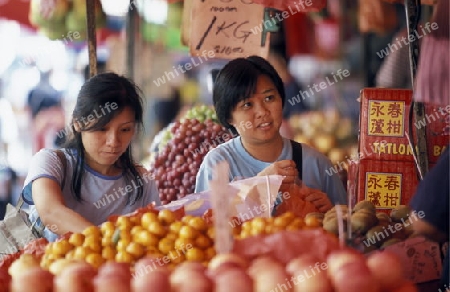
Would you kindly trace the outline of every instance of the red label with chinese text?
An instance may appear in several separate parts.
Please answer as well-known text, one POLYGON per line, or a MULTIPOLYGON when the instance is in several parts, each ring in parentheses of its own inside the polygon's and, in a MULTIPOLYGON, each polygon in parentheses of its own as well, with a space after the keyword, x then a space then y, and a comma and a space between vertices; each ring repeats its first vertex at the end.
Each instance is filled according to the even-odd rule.
POLYGON ((414 161, 411 148, 408 141, 408 136, 414 143, 416 140, 416 132, 418 128, 426 127, 428 159, 430 163, 435 163, 445 148, 449 145, 450 139, 450 105, 444 106, 425 105, 425 117, 421 120, 415 120, 412 124, 412 136, 411 138, 409 120, 412 97, 412 90, 394 89, 366 88, 361 91, 360 137, 360 160, 414 161))

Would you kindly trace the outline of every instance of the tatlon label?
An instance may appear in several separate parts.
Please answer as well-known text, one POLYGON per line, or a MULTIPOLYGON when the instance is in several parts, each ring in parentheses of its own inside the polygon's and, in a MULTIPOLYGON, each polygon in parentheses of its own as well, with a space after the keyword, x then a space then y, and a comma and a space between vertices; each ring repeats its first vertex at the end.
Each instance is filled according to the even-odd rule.
POLYGON ((399 143, 381 142, 376 142, 372 143, 373 147, 372 148, 374 151, 374 153, 381 154, 388 154, 411 155, 413 154, 411 146, 408 144, 399 143))
POLYGON ((394 208, 401 205, 401 191, 402 173, 388 173, 366 172, 366 180, 365 184, 366 188, 366 200, 370 201, 378 208, 384 209, 387 208, 394 208))
MULTIPOLYGON (((413 154, 411 146, 408 144, 388 142, 373 142, 371 147, 373 151, 374 154, 384 154, 405 155, 412 156, 413 154)), ((446 147, 447 146, 431 145, 433 155, 431 156, 436 158, 440 156, 445 149, 446 147)), ((416 146, 416 150, 417 152, 417 148, 416 146)))
POLYGON ((405 102, 401 101, 382 101, 371 100, 369 103, 368 128, 368 135, 384 136, 397 137, 403 137, 405 129, 404 120, 405 106, 405 102))

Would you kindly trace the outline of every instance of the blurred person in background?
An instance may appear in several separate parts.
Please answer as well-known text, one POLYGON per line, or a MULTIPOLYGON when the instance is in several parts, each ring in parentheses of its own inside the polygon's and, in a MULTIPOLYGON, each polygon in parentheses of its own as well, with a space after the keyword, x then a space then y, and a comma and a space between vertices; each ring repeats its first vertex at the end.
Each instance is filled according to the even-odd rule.
MULTIPOLYGON (((410 203, 411 209, 417 212, 423 212, 425 216, 419 219, 415 215, 416 220, 411 220, 415 233, 426 237, 443 245, 444 258, 439 291, 448 291, 450 286, 449 252, 450 252, 448 243, 450 234, 449 222, 450 214, 450 170, 449 143, 436 164, 424 177, 420 182, 410 203)), ((439 28, 431 32, 423 38, 415 85, 414 98, 416 102, 426 102, 445 107, 449 106, 450 55, 449 50, 450 45, 449 0, 441 0, 437 2, 431 22, 436 22, 439 28)))
POLYGON ((65 113, 62 104, 62 93, 58 91, 51 85, 50 80, 52 74, 52 70, 44 70, 40 72, 40 82, 28 93, 27 102, 27 107, 31 121, 32 133, 33 154, 44 148, 58 148, 65 141, 65 136, 61 130, 63 130, 65 126, 65 113))
MULTIPOLYGON (((269 55, 268 60, 275 69, 280 76, 283 81, 286 99, 289 100, 293 97, 299 94, 302 90, 302 88, 289 71, 286 60, 281 54, 272 51, 269 55)), ((306 102, 302 99, 301 102, 295 102, 294 104, 288 103, 284 105, 283 110, 283 121, 280 130, 281 134, 285 137, 290 139, 294 139, 294 132, 289 122, 290 117, 294 115, 303 113, 309 111, 310 109, 306 102)))
POLYGON ((12 203, 13 187, 16 177, 15 171, 11 168, 8 162, 8 149, 11 145, 18 137, 18 129, 15 115, 10 102, 4 97, 0 97, 0 221, 4 218, 7 203, 12 203))
MULTIPOLYGON (((107 71, 107 64, 105 60, 98 60, 97 63, 97 74, 103 73, 107 71)), ((88 63, 86 66, 85 64, 83 71, 84 81, 87 81, 90 77, 90 66, 88 63)))
POLYGON ((391 43, 394 50, 389 50, 389 47, 387 47, 389 54, 385 56, 383 61, 376 75, 376 87, 387 88, 412 89, 409 55, 409 45, 397 44, 396 40, 400 40, 403 38, 408 37, 407 29, 406 27, 392 37, 391 43))
POLYGON ((181 109, 182 105, 181 100, 181 96, 180 87, 176 86, 170 86, 170 95, 166 98, 156 99, 153 104, 153 109, 157 124, 157 131, 160 131, 168 126, 172 122, 175 120, 181 109))

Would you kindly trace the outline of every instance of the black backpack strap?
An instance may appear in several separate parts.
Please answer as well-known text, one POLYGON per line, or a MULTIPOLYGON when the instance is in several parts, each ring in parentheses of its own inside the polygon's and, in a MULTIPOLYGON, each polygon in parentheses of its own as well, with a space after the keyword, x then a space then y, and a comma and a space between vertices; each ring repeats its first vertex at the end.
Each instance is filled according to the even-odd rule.
POLYGON ((291 142, 293 154, 293 160, 296 164, 297 169, 299 174, 299 177, 302 181, 302 147, 301 143, 295 142, 297 141, 290 140, 291 142))

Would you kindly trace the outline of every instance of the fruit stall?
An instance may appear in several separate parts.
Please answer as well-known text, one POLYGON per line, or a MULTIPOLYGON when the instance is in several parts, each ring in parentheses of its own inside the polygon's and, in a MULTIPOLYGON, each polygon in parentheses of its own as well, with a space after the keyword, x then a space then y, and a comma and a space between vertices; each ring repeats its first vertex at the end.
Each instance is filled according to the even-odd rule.
MULTIPOLYGON (((113 216, 103 224, 86 228, 83 232, 68 234, 51 243, 42 238, 31 242, 19 252, 3 257, 0 268, 0 291, 213 291, 274 291, 282 289, 289 291, 418 291, 414 283, 437 275, 428 271, 428 275, 413 273, 405 266, 403 248, 389 249, 412 235, 410 230, 406 227, 409 214, 405 207, 394 210, 391 215, 376 214, 374 205, 366 201, 357 204, 351 212, 345 205, 337 206, 325 214, 309 213, 304 217, 297 217, 291 211, 270 218, 256 217, 227 229, 233 240, 233 246, 229 252, 216 254, 215 244, 216 226, 214 214, 209 210, 202 216, 189 215, 182 207, 173 211, 149 206, 126 216, 113 216), (353 236, 344 243, 338 237, 339 222, 351 229, 353 236), (402 224, 405 228, 394 229, 400 232, 389 234, 382 240, 378 237, 397 224, 402 224), (366 250, 358 250, 358 246, 365 246, 366 250)), ((421 264, 438 265, 440 261, 434 244, 420 240, 414 246, 419 254, 419 246, 425 248, 417 258, 421 264), (435 256, 426 257, 430 250, 435 256)))
MULTIPOLYGON (((111 217, 102 225, 89 227, 80 233, 68 233, 52 243, 42 238, 30 242, 17 252, 2 256, 0 267, 0 291, 206 291, 421 291, 420 286, 438 279, 442 268, 440 246, 414 234, 411 223, 422 215, 412 214, 405 204, 383 211, 368 198, 360 200, 354 205, 337 205, 325 213, 320 213, 309 203, 301 200, 282 209, 273 216, 253 215, 228 218, 225 224, 218 224, 227 208, 222 205, 217 208, 213 202, 213 193, 193 194, 196 173, 207 149, 214 148, 233 136, 219 124, 212 108, 201 105, 190 110, 163 131, 149 163, 154 173, 163 207, 155 207, 150 205, 131 214, 111 217), (217 252, 220 244, 216 238, 230 238, 231 244, 226 252, 217 252)), ((250 187, 241 187, 240 192, 252 192, 250 187)))
MULTIPOLYGON (((162 206, 149 205, 126 215, 112 215, 100 226, 91 226, 79 233, 68 232, 52 243, 43 238, 18 243, 15 250, 0 251, 0 292, 54 291, 121 292, 159 291, 188 292, 251 291, 334 292, 360 291, 377 292, 404 292, 437 291, 436 284, 442 273, 442 246, 417 235, 412 226, 414 221, 422 219, 424 214, 414 212, 407 206, 419 181, 416 170, 421 171, 413 152, 408 152, 411 141, 404 134, 410 131, 409 114, 414 106, 411 90, 363 88, 360 97, 359 134, 355 134, 351 119, 340 116, 339 111, 314 111, 290 117, 289 121, 295 132, 294 140, 311 145, 329 157, 335 167, 329 173, 349 170, 343 181, 348 191, 348 205, 336 205, 325 213, 317 211, 313 204, 295 195, 301 187, 294 185, 289 196, 274 210, 281 180, 280 176, 249 178, 224 184, 198 194, 194 193, 196 176, 203 160, 208 151, 236 136, 220 124, 213 107, 204 104, 192 106, 157 134, 151 145, 149 157, 142 163, 153 173, 162 206), (400 104, 399 111, 383 119, 386 125, 373 127, 383 106, 387 109, 400 104), (387 184, 376 190, 372 184, 381 178, 387 184), (218 194, 230 191, 230 199, 221 201, 218 194), (242 216, 242 208, 248 209, 252 215, 242 216), (253 213, 249 208, 258 205, 261 211, 253 213), (394 124, 403 132, 396 133, 394 124)), ((88 26, 74 27, 79 21, 86 23, 89 16, 77 11, 86 11, 86 2, 73 0, 72 12, 49 22, 38 17, 40 13, 32 13, 31 22, 50 37, 70 31, 88 30, 88 26), (62 30, 49 31, 57 26, 62 30)), ((448 117, 442 117, 425 127, 429 137, 427 157, 432 167, 448 143, 448 117)), ((188 23, 201 32, 184 37, 192 55, 200 55, 203 49, 214 43, 210 38, 200 45, 199 40, 208 34, 201 22, 203 16, 188 23), (191 43, 199 44, 196 49, 191 43)), ((229 58, 255 49, 247 45, 240 48, 221 48, 218 54, 229 58)), ((259 1, 253 2, 283 10, 293 1, 259 1)), ((321 10, 327 2, 311 1, 311 11, 321 10)), ((104 25, 105 15, 99 12, 96 17, 98 26, 104 25)), ((81 36, 88 39, 95 50, 92 32, 81 36)), ((206 8, 197 2, 192 11, 201 12, 206 8)), ((91 74, 95 73, 95 57, 91 57, 91 74)), ((435 108, 427 106, 427 114, 436 113, 435 108)), ((192 1, 185 1, 185 5, 193 5, 192 1)), ((244 7, 247 1, 239 1, 244 7)))

